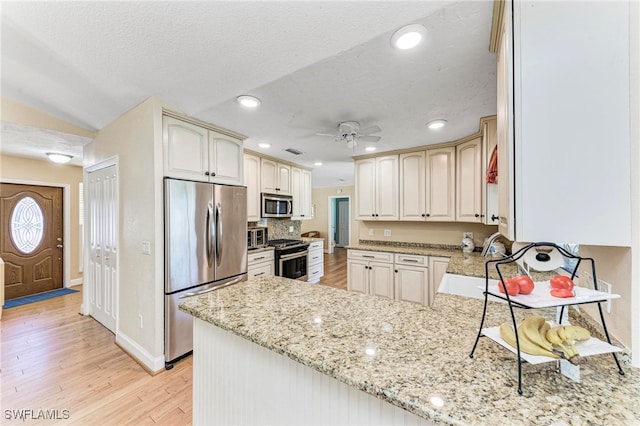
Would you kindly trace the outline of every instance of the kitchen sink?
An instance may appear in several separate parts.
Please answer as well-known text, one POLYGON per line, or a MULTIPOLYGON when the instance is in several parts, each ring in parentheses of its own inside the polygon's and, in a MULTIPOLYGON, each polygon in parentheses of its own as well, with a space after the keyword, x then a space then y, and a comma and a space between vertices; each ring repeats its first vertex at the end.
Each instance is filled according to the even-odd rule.
MULTIPOLYGON (((483 290, 485 287, 485 277, 480 277, 468 276, 452 274, 445 274, 443 277, 438 290, 439 293, 444 293, 479 299, 484 299, 483 290)), ((498 280, 490 279, 489 284, 490 286, 497 285, 498 280)))

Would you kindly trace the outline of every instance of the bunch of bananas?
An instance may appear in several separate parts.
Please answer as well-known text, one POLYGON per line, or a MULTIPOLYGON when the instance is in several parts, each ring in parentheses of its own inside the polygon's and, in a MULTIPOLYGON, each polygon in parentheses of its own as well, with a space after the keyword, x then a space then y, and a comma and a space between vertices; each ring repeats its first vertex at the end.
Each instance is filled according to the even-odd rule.
MULTIPOLYGON (((542 316, 532 315, 525 318, 517 328, 520 351, 532 355, 545 356, 558 359, 563 358, 568 360, 574 364, 578 364, 581 360, 578 352, 575 347, 574 342, 577 341, 587 340, 591 337, 588 330, 579 326, 560 326, 552 327, 542 316)), ((509 321, 500 325, 500 334, 503 340, 516 349, 516 336, 512 325, 509 321)))

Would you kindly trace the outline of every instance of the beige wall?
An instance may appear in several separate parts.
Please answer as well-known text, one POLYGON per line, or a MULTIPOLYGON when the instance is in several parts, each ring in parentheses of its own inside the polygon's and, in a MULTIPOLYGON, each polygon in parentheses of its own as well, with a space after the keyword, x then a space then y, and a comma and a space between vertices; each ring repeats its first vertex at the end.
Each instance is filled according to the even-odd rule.
POLYGON ((312 203, 314 207, 315 214, 313 219, 301 221, 301 232, 316 231, 320 231, 323 238, 325 238, 325 250, 327 247, 328 242, 327 235, 328 230, 329 196, 344 197, 351 197, 350 207, 351 209, 351 244, 356 244, 358 241, 358 221, 353 220, 354 214, 355 191, 354 186, 343 186, 341 187, 329 187, 313 188, 312 193, 312 203), (341 189, 341 193, 337 192, 341 189))
POLYGON ((118 319, 115 340, 152 370, 160 370, 164 365, 164 308, 163 291, 164 277, 163 264, 162 185, 162 143, 161 102, 155 98, 151 98, 126 113, 98 132, 95 140, 84 148, 84 166, 88 167, 117 156, 119 213, 118 302, 118 319), (142 254, 141 241, 150 241, 152 255, 142 254))
POLYGON ((4 155, 0 155, 0 179, 16 181, 59 184, 68 184, 70 193, 70 260, 70 274, 65 279, 75 280, 82 279, 82 274, 79 268, 80 263, 79 258, 79 183, 83 180, 82 167, 57 164, 51 162, 4 155))

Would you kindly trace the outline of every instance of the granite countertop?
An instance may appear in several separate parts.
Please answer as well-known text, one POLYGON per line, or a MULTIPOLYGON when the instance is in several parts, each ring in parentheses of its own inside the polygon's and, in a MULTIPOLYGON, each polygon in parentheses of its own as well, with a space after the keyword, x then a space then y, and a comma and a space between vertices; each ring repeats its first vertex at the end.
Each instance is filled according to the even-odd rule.
MULTIPOLYGON (((348 246, 348 249, 420 255, 428 256, 449 257, 449 262, 446 273, 452 274, 479 277, 485 278, 485 265, 486 261, 499 260, 488 257, 483 257, 480 252, 476 251, 468 254, 462 252, 461 248, 450 246, 437 245, 397 243, 393 244, 360 243, 360 244, 348 246)), ((501 265, 500 269, 504 276, 511 277, 520 274, 515 263, 501 265)), ((544 281, 549 279, 556 273, 552 272, 542 272, 530 271, 532 278, 536 281, 544 281)), ((495 266, 490 265, 489 270, 489 277, 493 279, 499 279, 495 266)))
POLYGON ((314 242, 319 241, 323 241, 326 239, 319 237, 301 237, 301 240, 307 242, 314 242))
MULTIPOLYGON (((625 376, 619 375, 611 355, 592 356, 581 368, 582 384, 575 383, 556 372, 556 363, 523 366, 523 396, 517 394, 517 366, 515 355, 487 338, 481 338, 473 359, 469 358, 482 312, 483 301, 439 293, 431 308, 414 304, 271 276, 258 278, 187 300, 179 308, 198 318, 229 331, 354 387, 434 422, 456 425, 605 424, 628 425, 640 423, 640 370, 625 367, 625 376)), ((486 321, 487 326, 498 325, 509 317, 508 306, 490 301, 486 321)), ((531 312, 516 310, 520 316, 531 312)))

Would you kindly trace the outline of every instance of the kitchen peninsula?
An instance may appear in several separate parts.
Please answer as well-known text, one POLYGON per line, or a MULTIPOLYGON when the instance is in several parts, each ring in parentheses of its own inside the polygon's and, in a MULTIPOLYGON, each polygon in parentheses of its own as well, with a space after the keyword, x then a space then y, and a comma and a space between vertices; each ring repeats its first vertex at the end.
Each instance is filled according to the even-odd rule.
MULTIPOLYGON (((194 424, 380 424, 524 424, 640 424, 640 373, 628 367, 625 376, 620 376, 610 356, 593 356, 581 367, 582 383, 575 383, 555 372, 555 363, 523 366, 523 397, 516 393, 516 364, 514 355, 487 339, 481 339, 474 359, 469 358, 482 309, 482 301, 440 293, 430 307, 275 277, 261 277, 182 302, 180 308, 194 316, 194 424)), ((506 305, 496 304, 487 313, 488 324, 497 325, 508 317, 506 305)))

